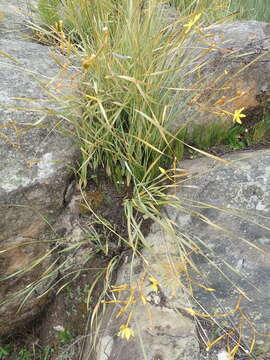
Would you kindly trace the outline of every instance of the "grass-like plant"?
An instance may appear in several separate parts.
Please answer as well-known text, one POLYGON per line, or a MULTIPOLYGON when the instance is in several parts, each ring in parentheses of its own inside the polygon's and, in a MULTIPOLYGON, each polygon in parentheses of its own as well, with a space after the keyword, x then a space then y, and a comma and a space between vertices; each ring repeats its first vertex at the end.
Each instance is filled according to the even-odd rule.
POLYGON ((231 0, 229 10, 233 12, 238 12, 241 19, 257 20, 260 21, 270 22, 270 11, 268 2, 264 0, 231 0))
POLYGON ((213 4, 212 0, 172 0, 168 2, 177 8, 182 11, 206 11, 210 12, 210 19, 216 18, 217 14, 220 16, 226 16, 235 13, 235 18, 240 19, 245 19, 262 21, 269 22, 270 20, 270 11, 267 0, 230 0, 226 2, 222 0, 218 1, 213 4), (218 14, 216 11, 213 15, 212 8, 213 10, 213 5, 218 9, 218 14))
POLYGON ((48 25, 52 25, 56 22, 60 20, 61 20, 61 16, 59 12, 61 4, 61 0, 40 0, 38 3, 38 9, 41 16, 41 20, 46 24, 48 25))
MULTIPOLYGON (((80 53, 82 63, 81 74, 81 82, 78 90, 81 95, 74 99, 74 108, 80 109, 80 117, 75 115, 73 123, 82 146, 83 162, 81 168, 81 174, 84 183, 89 162, 94 169, 100 166, 105 168, 109 176, 113 177, 116 182, 120 182, 124 179, 129 184, 132 177, 140 182, 147 175, 149 179, 154 178, 159 174, 159 167, 165 167, 183 152, 183 144, 175 137, 164 131, 170 122, 170 97, 171 93, 168 89, 173 80, 173 68, 164 72, 171 52, 177 43, 177 38, 172 43, 170 38, 173 34, 173 30, 165 30, 165 25, 161 18, 161 8, 157 8, 154 1, 151 8, 145 8, 142 0, 115 2, 102 0, 91 2, 87 7, 83 7, 83 2, 67 2, 64 13, 69 14, 69 18, 74 20, 72 33, 76 35, 82 49, 80 53)), ((177 35, 179 52, 183 43, 187 37, 184 30, 177 35)))
MULTIPOLYGON (((211 146, 226 142, 230 144, 231 139, 239 135, 230 130, 232 124, 225 125, 216 123, 203 128, 193 126, 192 130, 187 130, 187 123, 175 132, 170 131, 175 114, 171 110, 176 98, 184 111, 190 95, 182 95, 185 82, 185 72, 192 68, 191 59, 186 55, 185 46, 197 29, 201 31, 201 24, 210 24, 214 19, 227 16, 230 6, 230 1, 216 1, 214 6, 207 1, 109 0, 94 0, 87 2, 83 0, 39 0, 39 11, 41 18, 50 27, 43 31, 52 38, 66 57, 65 68, 75 67, 78 81, 74 82, 74 93, 60 99, 64 111, 60 114, 65 121, 72 125, 69 129, 81 148, 82 158, 79 172, 82 195, 88 179, 89 167, 93 170, 103 167, 118 187, 123 184, 132 186, 133 190, 132 196, 124 202, 128 234, 125 240, 119 235, 120 241, 131 248, 135 256, 140 256, 140 248, 146 241, 141 228, 142 216, 149 218, 156 222, 174 239, 180 257, 185 264, 191 264, 189 254, 200 246, 193 241, 183 237, 161 210, 163 205, 185 208, 184 204, 176 202, 173 195, 168 195, 168 190, 176 185, 186 174, 177 168, 177 162, 182 159, 185 145, 207 156, 213 156, 204 152, 211 146), (163 14, 166 5, 172 5, 184 12, 182 16, 178 14, 172 23, 166 21, 163 14), (173 55, 176 51, 181 62, 177 64, 173 55), (179 70, 184 77, 179 80, 175 75, 179 70)), ((106 291, 110 286, 111 273, 116 266, 117 258, 113 257, 106 270, 106 283, 96 308, 101 305, 106 291)), ((265 120, 254 132, 254 138, 260 139, 270 126, 265 120)), ((119 330, 121 336, 127 338, 126 334, 134 334, 127 326, 119 330)), ((97 215, 98 220, 110 231, 115 230, 97 215)), ((158 286, 158 281, 152 277, 152 286, 158 286)), ((108 247, 100 243, 100 248, 104 248, 108 256, 108 247)), ((92 209, 85 199, 85 205, 92 209)), ((181 111, 176 115, 181 117, 181 111)))

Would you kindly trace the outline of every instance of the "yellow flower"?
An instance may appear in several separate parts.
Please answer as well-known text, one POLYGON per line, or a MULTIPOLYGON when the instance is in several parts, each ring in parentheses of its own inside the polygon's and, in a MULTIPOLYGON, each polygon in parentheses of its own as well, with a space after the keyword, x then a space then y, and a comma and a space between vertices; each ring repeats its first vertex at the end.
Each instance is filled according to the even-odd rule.
POLYGON ((153 291, 157 292, 158 290, 158 285, 159 285, 157 280, 155 278, 149 277, 149 281, 151 282, 151 287, 153 290, 153 291))
POLYGON ((233 117, 233 122, 236 123, 242 124, 241 118, 243 118, 247 116, 244 114, 242 114, 242 112, 244 109, 244 107, 238 110, 235 110, 233 117))
POLYGON ((185 27, 186 27, 185 35, 186 34, 187 34, 195 24, 200 18, 201 17, 201 13, 200 13, 196 15, 195 15, 194 19, 188 22, 189 23, 182 25, 185 27))
POLYGON ((120 326, 120 330, 117 335, 118 336, 119 336, 123 339, 129 340, 132 335, 134 338, 134 331, 130 328, 129 328, 127 324, 125 324, 120 326))

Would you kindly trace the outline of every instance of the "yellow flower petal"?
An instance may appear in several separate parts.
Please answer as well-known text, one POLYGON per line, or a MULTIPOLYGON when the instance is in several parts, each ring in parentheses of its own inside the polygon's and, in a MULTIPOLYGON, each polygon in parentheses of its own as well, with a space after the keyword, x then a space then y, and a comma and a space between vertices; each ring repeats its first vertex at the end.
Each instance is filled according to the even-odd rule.
POLYGON ((127 327, 129 326, 125 324, 120 326, 120 330, 117 334, 117 336, 122 337, 120 338, 128 340, 133 336, 134 338, 134 332, 131 328, 127 327))
POLYGON ((236 110, 235 110, 233 118, 233 122, 236 123, 242 124, 241 118, 243 118, 247 116, 241 112, 244 110, 244 107, 240 108, 242 109, 236 110))
POLYGON ((183 25, 185 27, 186 27, 185 35, 186 34, 187 34, 195 24, 200 18, 201 17, 201 13, 200 13, 196 15, 195 15, 194 19, 189 21, 188 23, 183 25))
POLYGON ((155 278, 151 277, 149 277, 149 281, 151 282, 151 289, 152 287, 153 291, 158 292, 158 285, 159 285, 157 280, 155 278))

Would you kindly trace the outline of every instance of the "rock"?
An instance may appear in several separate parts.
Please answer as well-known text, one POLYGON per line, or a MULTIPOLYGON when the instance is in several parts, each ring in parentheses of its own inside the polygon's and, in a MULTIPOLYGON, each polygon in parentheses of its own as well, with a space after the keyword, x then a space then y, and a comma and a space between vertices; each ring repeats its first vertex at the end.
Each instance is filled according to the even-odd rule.
MULTIPOLYGON (((228 155, 224 158, 230 165, 207 158, 183 161, 179 167, 192 170, 192 174, 172 193, 177 199, 171 207, 167 207, 165 211, 171 221, 175 226, 183 245, 188 243, 192 251, 190 258, 196 266, 198 273, 190 268, 190 276, 192 280, 193 294, 198 303, 197 313, 216 315, 221 313, 228 316, 214 318, 217 323, 228 331, 234 327, 241 326, 241 340, 248 351, 254 335, 261 352, 270 353, 270 343, 269 338, 261 335, 270 333, 270 311, 269 307, 270 297, 269 277, 270 269, 270 230, 269 226, 270 206, 270 150, 262 150, 253 152, 241 152, 228 155), (206 288, 215 290, 209 292, 206 288), (240 307, 236 309, 239 300, 240 307)), ((235 332, 233 336, 237 337, 235 332)))
MULTIPOLYGON (((178 280, 171 267, 173 263, 178 270, 179 258, 175 256, 177 251, 174 243, 168 237, 164 244, 164 232, 157 227, 153 227, 145 242, 149 245, 143 252, 144 262, 139 259, 133 261, 132 272, 131 276, 130 259, 126 258, 126 263, 119 269, 116 286, 127 285, 126 291, 112 292, 112 299, 131 301, 126 311, 121 313, 121 307, 120 303, 108 304, 108 309, 102 318, 102 322, 96 356, 98 360, 112 360, 116 359, 123 360, 129 359, 174 360, 184 359, 189 360, 197 360, 199 355, 199 347, 196 335, 195 326, 192 316, 188 316, 187 312, 181 311, 183 307, 191 307, 190 302, 184 287, 179 287, 176 294, 175 290, 178 280), (129 327, 134 330, 134 336, 127 340, 118 336, 120 327, 128 322, 130 316, 129 327), (158 282, 158 291, 151 287, 151 278, 158 282), (167 274, 172 275, 170 282, 166 281, 167 274)), ((91 343, 89 340, 84 352, 86 360, 88 359, 91 343)))
POLYGON ((170 125, 171 129, 178 129, 189 121, 189 127, 193 124, 203 125, 215 122, 232 124, 234 111, 244 108, 243 113, 247 115, 243 123, 254 122, 262 119, 263 113, 269 113, 270 89, 270 56, 269 52, 270 46, 270 24, 256 21, 238 21, 232 23, 210 26, 194 34, 191 40, 187 40, 182 47, 176 49, 168 56, 170 68, 182 64, 185 70, 179 70, 179 74, 176 78, 175 87, 180 88, 198 89, 198 91, 175 92, 172 109, 171 110, 172 119, 170 125))
POLYGON ((55 114, 58 108, 57 102, 52 102, 46 90, 53 93, 53 86, 65 81, 69 81, 69 77, 61 71, 51 55, 51 48, 36 43, 25 37, 24 27, 21 21, 28 16, 23 13, 16 14, 16 5, 21 6, 24 2, 12 0, 1 0, 0 10, 4 12, 3 20, 0 24, 0 76, 1 80, 0 99, 0 233, 1 250, 0 255, 0 272, 1 276, 0 295, 0 336, 8 333, 30 320, 42 311, 47 300, 41 296, 51 285, 57 274, 54 272, 51 240, 56 236, 50 228, 64 209, 64 196, 73 173, 71 168, 79 158, 79 152, 72 140, 58 133, 56 126, 59 121, 55 114), (39 121, 45 113, 44 109, 48 110, 51 116, 39 121), (53 275, 42 279, 49 268, 53 275), (27 300, 19 311, 20 305, 27 295, 27 300), (53 76, 55 81, 50 81, 53 76))
MULTIPOLYGON (((237 329, 231 336, 237 341, 239 325, 241 326, 241 343, 246 352, 250 348, 254 334, 252 329, 256 329, 255 338, 255 350, 268 355, 270 348, 269 338, 261 335, 270 333, 269 308, 270 289, 268 285, 270 257, 270 235, 269 231, 270 199, 270 151, 263 150, 254 152, 241 152, 227 155, 221 163, 208 158, 183 161, 179 167, 193 171, 181 184, 172 191, 174 203, 163 210, 167 218, 152 226, 151 231, 145 240, 145 248, 142 254, 144 259, 134 261, 131 275, 130 259, 126 258, 125 264, 119 270, 116 286, 127 285, 119 292, 113 292, 108 300, 135 300, 135 304, 117 318, 123 303, 109 304, 102 321, 97 349, 97 359, 127 359, 127 353, 130 359, 186 359, 215 359, 227 352, 228 338, 224 337, 216 344, 217 348, 205 356, 200 353, 193 318, 193 312, 205 316, 211 315, 216 324, 212 328, 209 324, 204 328, 203 321, 198 328, 200 333, 206 334, 205 342, 214 340, 225 332, 237 329), (127 341, 118 336, 120 326, 127 323, 130 312, 132 312, 129 328, 134 329, 135 337, 127 341), (158 292, 152 290, 150 276, 158 281, 158 292), (172 225, 176 232, 164 231, 172 225), (136 296, 131 298, 130 283, 136 296), (146 301, 146 306, 141 298, 142 293, 146 301)), ((85 352, 86 360, 92 344, 89 342, 85 352)), ((231 349, 237 344, 230 338, 231 349)), ((198 323, 205 318, 197 316, 198 323)))
POLYGON ((30 29, 24 25, 28 22, 32 20, 32 16, 37 5, 37 0, 26 1, 22 0, 2 0, 0 6, 0 25, 1 39, 9 39, 14 40, 15 38, 20 39, 27 39, 31 33, 30 29))

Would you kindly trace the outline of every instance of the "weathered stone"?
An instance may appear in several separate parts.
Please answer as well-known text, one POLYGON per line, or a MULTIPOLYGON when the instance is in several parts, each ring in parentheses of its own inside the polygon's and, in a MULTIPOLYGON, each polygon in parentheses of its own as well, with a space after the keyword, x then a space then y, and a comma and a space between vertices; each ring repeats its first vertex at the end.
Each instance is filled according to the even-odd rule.
POLYGON ((27 39, 31 33, 31 30, 25 26, 26 22, 32 21, 32 16, 36 6, 38 0, 8 0, 10 1, 4 0, 0 2, 0 25, 1 39, 9 39, 14 40, 15 38, 20 39, 27 39))
POLYGON ((23 2, 6 0, 1 2, 0 10, 4 12, 3 20, 0 24, 0 76, 1 80, 0 97, 0 239, 1 246, 0 261, 1 284, 0 289, 0 335, 6 334, 32 318, 41 311, 46 300, 38 297, 49 287, 55 274, 41 282, 41 276, 51 264, 52 260, 49 241, 54 235, 47 230, 55 221, 64 208, 64 195, 73 172, 67 165, 74 166, 79 157, 78 149, 69 138, 61 136, 57 131, 57 102, 52 102, 48 92, 58 95, 54 87, 68 80, 68 75, 62 73, 51 55, 51 49, 25 38, 22 24, 25 14, 16 14, 16 5, 20 6, 23 2), (27 285, 30 295, 21 310, 17 313, 19 306, 26 295, 27 285), (49 108, 50 117, 39 122, 46 112, 49 108), (38 259, 44 256, 43 260, 38 263, 38 259), (50 80, 54 76, 54 83, 50 80))
POLYGON ((175 93, 173 104, 171 111, 172 121, 170 125, 172 129, 178 129, 186 123, 206 124, 216 122, 232 123, 234 111, 244 107, 244 113, 248 117, 243 122, 261 120, 263 113, 269 112, 270 90, 270 57, 269 53, 270 47, 270 24, 254 21, 236 22, 212 26, 203 29, 192 36, 192 40, 186 41, 183 46, 172 51, 168 56, 168 64, 171 68, 180 64, 184 67, 176 77, 175 88, 186 88, 190 90, 175 93))
POLYGON ((270 150, 264 150, 253 152, 242 152, 229 155, 225 158, 230 165, 209 159, 188 160, 181 163, 181 168, 192 170, 192 174, 175 189, 176 200, 173 206, 166 208, 166 212, 176 229, 182 241, 193 249, 191 257, 199 272, 191 271, 190 276, 194 280, 193 285, 194 295, 199 305, 198 312, 214 315, 227 313, 227 316, 214 319, 227 330, 242 324, 241 334, 246 348, 250 345, 254 334, 260 350, 269 353, 270 349, 270 339, 261 335, 270 333, 270 312, 269 308, 270 298, 269 276, 270 270, 270 230, 269 226, 270 206, 270 150), (240 299, 240 308, 230 313, 240 299), (214 288, 213 292, 205 290, 201 287, 214 288))
MULTIPOLYGON (((232 154, 226 157, 223 163, 206 158, 181 162, 179 167, 191 170, 192 174, 173 190, 172 206, 167 206, 164 211, 169 220, 154 225, 145 241, 146 248, 143 252, 143 262, 138 260, 133 263, 131 276, 129 259, 118 273, 117 285, 140 283, 136 305, 117 319, 116 316, 121 308, 119 304, 110 304, 103 318, 103 325, 100 330, 100 338, 97 350, 97 359, 126 359, 127 355, 132 359, 191 359, 204 358, 199 352, 192 319, 188 314, 192 309, 199 314, 212 316, 220 330, 230 331, 242 322, 241 341, 243 348, 248 350, 253 338, 253 333, 244 315, 250 319, 253 326, 257 329, 255 346, 261 353, 268 354, 270 347, 269 338, 260 335, 269 333, 269 303, 270 293, 268 284, 270 257, 269 225, 270 205, 269 191, 270 177, 270 151, 264 150, 256 152, 244 152, 232 154), (127 341, 117 336, 120 326, 126 323, 130 310, 133 311, 129 325, 135 332, 135 338, 127 341), (159 286, 158 293, 154 292, 149 281, 150 276, 158 280, 159 286), (189 285, 192 289, 195 301, 191 303, 186 289, 189 285), (145 295, 146 305, 139 299, 141 294, 145 295), (194 263, 199 272, 189 265, 190 260, 194 263), (240 298, 240 308, 233 312, 237 304, 240 298), (177 237, 173 231, 168 231, 170 226, 174 227, 177 237), (219 313, 222 317, 215 317, 219 313)), ((131 291, 121 291, 119 295, 110 299, 127 300, 131 291)), ((224 342, 218 345, 218 353, 226 349, 226 337, 224 342)), ((215 330, 207 334, 212 341, 218 336, 215 330)), ((90 344, 85 353, 85 360, 89 354, 90 344)), ((218 359, 214 351, 209 358, 218 359)), ((238 336, 237 331, 232 336, 237 342, 238 336)), ((231 339, 231 349, 236 343, 231 339)))
MULTIPOLYGON (((184 307, 191 307, 185 288, 180 284, 176 274, 182 270, 183 265, 177 254, 176 244, 167 236, 168 241, 164 242, 165 232, 154 226, 146 240, 147 248, 142 253, 144 261, 138 259, 132 262, 132 272, 130 263, 125 264, 119 269, 116 285, 120 286, 125 284, 129 285, 129 290, 114 293, 117 300, 131 300, 131 306, 119 316, 120 304, 108 304, 109 308, 102 318, 102 324, 97 352, 97 360, 112 360, 116 359, 123 360, 129 359, 174 360, 197 360, 199 355, 199 347, 196 335, 195 326, 192 317, 185 312, 180 310, 184 307), (117 336, 121 325, 126 324, 130 315, 129 327, 134 330, 134 336, 127 340, 117 336), (158 283, 158 291, 152 288, 150 278, 155 278, 158 283), (131 287, 135 292, 130 291, 131 287)), ((85 359, 88 359, 91 342, 85 352, 85 359)))

